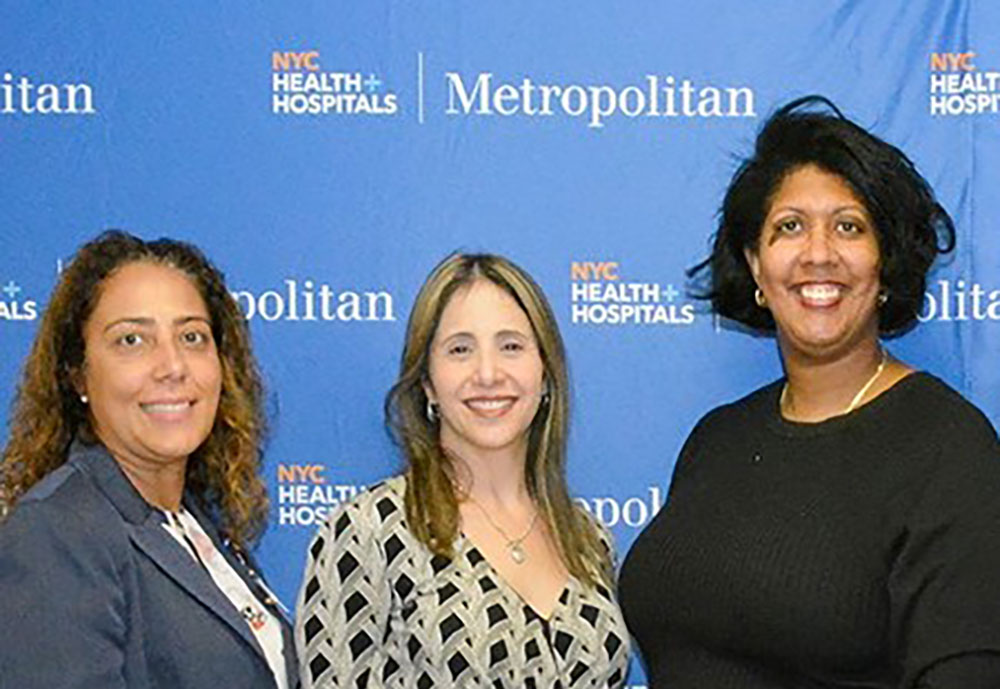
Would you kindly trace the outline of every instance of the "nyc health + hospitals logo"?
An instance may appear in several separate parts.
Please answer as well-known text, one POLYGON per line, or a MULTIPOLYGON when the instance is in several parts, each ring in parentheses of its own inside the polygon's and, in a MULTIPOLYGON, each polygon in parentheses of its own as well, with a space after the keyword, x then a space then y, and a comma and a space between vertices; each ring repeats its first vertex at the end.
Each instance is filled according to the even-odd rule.
POLYGON ((943 117, 986 114, 1000 114, 1000 72, 993 70, 984 70, 979 67, 977 52, 966 51, 962 52, 934 52, 930 54, 929 99, 929 110, 931 115, 943 117))
POLYGON ((323 67, 320 50, 303 51, 274 51, 271 55, 271 87, 272 91, 271 108, 273 114, 296 116, 328 116, 332 115, 351 116, 391 116, 398 112, 397 94, 388 88, 381 78, 374 72, 357 70, 329 69, 323 67))
POLYGON ((332 483, 327 475, 327 468, 324 464, 283 463, 277 465, 277 506, 279 526, 293 527, 298 526, 315 527, 325 522, 328 518, 330 513, 340 505, 353 499, 364 487, 357 485, 332 483))
POLYGON ((571 322, 575 325, 614 326, 686 326, 695 322, 695 305, 684 300, 683 291, 670 282, 628 279, 622 271, 622 265, 619 261, 603 260, 571 261, 570 269, 571 322))
MULTIPOLYGON (((649 123, 701 119, 756 118, 756 91, 746 84, 719 83, 642 70, 630 78, 614 82, 586 82, 570 78, 535 76, 523 73, 504 76, 488 70, 470 73, 446 69, 440 72, 427 68, 427 55, 419 50, 415 55, 416 76, 414 114, 419 124, 426 124, 428 95, 434 100, 444 86, 444 115, 449 118, 550 119, 583 122, 588 129, 601 130, 611 123, 631 120, 649 123)), ((293 51, 283 50, 271 52, 271 113, 282 116, 392 116, 400 113, 399 96, 378 72, 341 65, 331 68, 317 49, 293 51)))

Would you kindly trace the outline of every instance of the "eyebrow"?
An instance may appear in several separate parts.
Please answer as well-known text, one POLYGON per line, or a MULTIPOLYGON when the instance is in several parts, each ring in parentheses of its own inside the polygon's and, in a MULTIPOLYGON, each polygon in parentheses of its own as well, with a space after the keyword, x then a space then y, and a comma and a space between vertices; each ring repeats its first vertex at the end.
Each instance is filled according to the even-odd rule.
MULTIPOLYGON (((137 325, 145 327, 149 327, 155 325, 155 319, 148 317, 125 317, 112 322, 105 326, 104 333, 121 325, 128 324, 137 325)), ((210 326, 211 324, 209 319, 203 316, 192 315, 178 317, 174 319, 173 325, 183 325, 190 322, 199 321, 204 323, 210 326)))
MULTIPOLYGON (((866 207, 860 204, 850 204, 846 205, 842 205, 832 209, 829 213, 834 214, 846 211, 858 211, 866 215, 870 215, 866 207)), ((790 211, 801 214, 807 214, 807 211, 796 206, 792 206, 782 206, 775 209, 771 212, 779 212, 790 211)))
POLYGON ((531 337, 531 333, 523 332, 519 330, 506 329, 498 332, 495 336, 508 336, 513 335, 523 337, 531 337))
MULTIPOLYGON (((516 336, 521 337, 531 337, 531 335, 520 330, 506 329, 494 333, 494 337, 516 336)), ((440 341, 443 342, 458 337, 476 337, 473 333, 463 330, 464 331, 459 331, 443 336, 440 341)))

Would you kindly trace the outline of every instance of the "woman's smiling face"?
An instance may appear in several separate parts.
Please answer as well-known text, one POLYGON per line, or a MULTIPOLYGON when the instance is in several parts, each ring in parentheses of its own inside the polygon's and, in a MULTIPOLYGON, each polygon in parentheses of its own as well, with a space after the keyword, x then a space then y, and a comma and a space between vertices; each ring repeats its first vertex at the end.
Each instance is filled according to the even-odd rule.
POLYGON ((532 327, 526 314, 508 293, 489 280, 479 279, 453 293, 443 311, 432 342, 429 360, 429 381, 424 386, 429 400, 439 406, 441 424, 440 439, 442 446, 464 457, 507 451, 526 454, 528 431, 538 409, 542 393, 544 367, 532 327))
POLYGON ((85 358, 79 389, 87 398, 96 435, 118 461, 149 466, 183 462, 207 438, 213 426, 221 392, 221 366, 207 308, 193 281, 178 268, 141 261, 126 264, 110 275, 100 287, 98 302, 84 326, 85 358))
POLYGON ((766 216, 756 248, 745 253, 755 281, 762 292, 775 321, 782 346, 812 357, 835 358, 878 335, 878 296, 880 288, 880 255, 876 229, 866 207, 842 178, 808 164, 789 173, 778 187, 766 216))

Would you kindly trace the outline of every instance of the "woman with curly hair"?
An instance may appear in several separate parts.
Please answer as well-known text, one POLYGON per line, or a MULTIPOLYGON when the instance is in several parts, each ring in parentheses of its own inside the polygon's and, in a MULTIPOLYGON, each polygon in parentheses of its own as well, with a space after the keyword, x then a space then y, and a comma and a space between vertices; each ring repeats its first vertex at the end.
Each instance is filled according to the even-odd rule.
POLYGON ((1 470, 7 511, 0 529, 0 615, 10 631, 0 645, 0 675, 3 685, 25 689, 167 687, 174 689, 217 689, 221 686, 290 689, 296 668, 288 623, 246 554, 267 518, 266 491, 258 474, 262 436, 261 385, 244 320, 216 268, 194 246, 164 238, 150 242, 113 230, 82 246, 61 276, 40 324, 17 394, 1 470))

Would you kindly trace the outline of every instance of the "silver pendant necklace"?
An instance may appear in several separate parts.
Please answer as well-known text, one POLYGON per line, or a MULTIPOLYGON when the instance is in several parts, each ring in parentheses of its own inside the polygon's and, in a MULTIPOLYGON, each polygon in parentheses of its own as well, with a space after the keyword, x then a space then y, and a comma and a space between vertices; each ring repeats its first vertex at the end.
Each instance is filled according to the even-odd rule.
POLYGON ((523 546, 523 542, 533 531, 537 522, 539 514, 536 510, 528 527, 520 537, 516 538, 511 538, 493 519, 485 508, 476 500, 470 495, 466 495, 467 499, 478 508, 492 528, 501 535, 505 542, 505 546, 511 559, 518 565, 523 564, 527 559, 527 554, 523 546))

